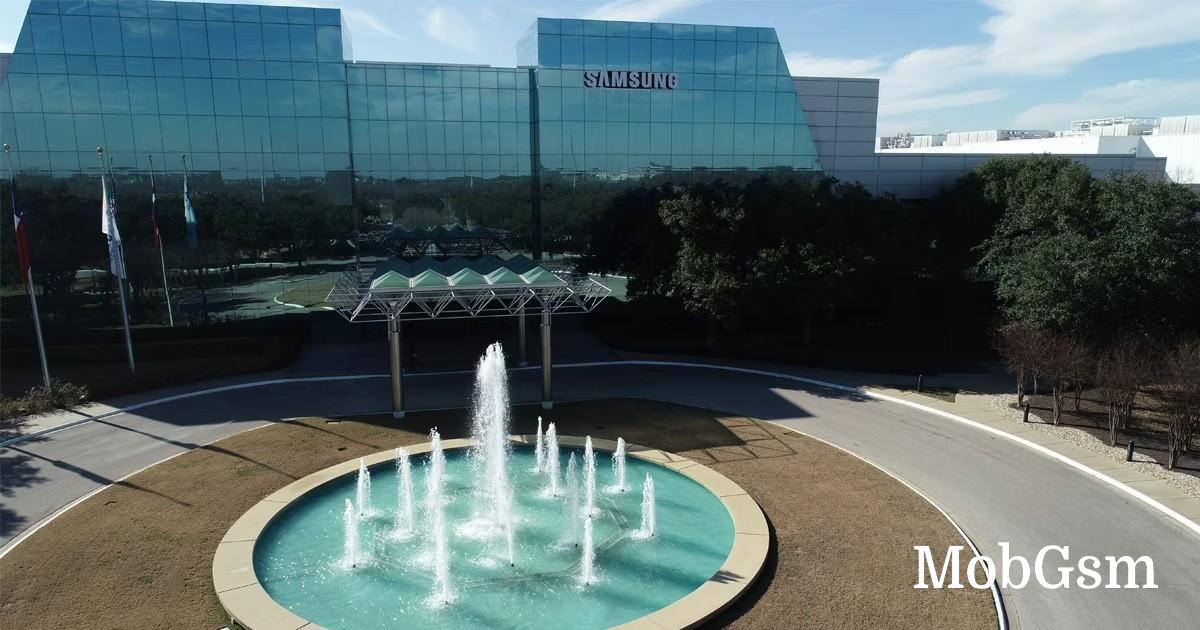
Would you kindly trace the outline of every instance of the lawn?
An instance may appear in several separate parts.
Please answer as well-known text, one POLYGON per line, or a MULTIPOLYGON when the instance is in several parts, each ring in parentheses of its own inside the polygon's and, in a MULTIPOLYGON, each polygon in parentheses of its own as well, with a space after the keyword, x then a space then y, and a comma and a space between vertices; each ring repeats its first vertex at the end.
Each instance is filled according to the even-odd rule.
MULTIPOLYGON (((772 555, 749 593, 711 623, 713 627, 768 628, 996 628, 996 618, 989 591, 912 589, 917 569, 914 544, 941 549, 964 541, 939 512, 903 485, 855 457, 775 425, 695 408, 635 400, 611 400, 565 404, 548 414, 563 435, 594 435, 677 452, 714 468, 742 486, 762 507, 772 527, 772 555)), ((6 627, 131 627, 219 628, 227 622, 212 590, 211 561, 219 539, 242 513, 272 491, 321 468, 373 452, 425 441, 430 427, 437 426, 445 438, 462 437, 470 426, 465 411, 413 412, 402 426, 385 416, 332 419, 309 418, 277 423, 198 448, 137 474, 93 496, 37 532, 0 561, 5 587, 0 594, 6 627)), ((514 409, 513 433, 533 433, 538 408, 514 409)))
POLYGON ((277 301, 286 304, 294 304, 306 307, 311 307, 324 303, 333 285, 334 278, 327 276, 315 280, 302 282, 282 292, 275 297, 277 301))

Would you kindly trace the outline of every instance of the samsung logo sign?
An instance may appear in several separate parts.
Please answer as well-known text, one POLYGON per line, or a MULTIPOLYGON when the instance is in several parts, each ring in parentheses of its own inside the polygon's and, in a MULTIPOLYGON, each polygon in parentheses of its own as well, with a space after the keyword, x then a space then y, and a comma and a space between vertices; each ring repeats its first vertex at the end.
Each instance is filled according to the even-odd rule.
POLYGON ((588 71, 584 73, 583 84, 585 88, 615 88, 638 89, 665 89, 672 90, 676 88, 678 81, 677 73, 613 70, 605 71, 588 71))

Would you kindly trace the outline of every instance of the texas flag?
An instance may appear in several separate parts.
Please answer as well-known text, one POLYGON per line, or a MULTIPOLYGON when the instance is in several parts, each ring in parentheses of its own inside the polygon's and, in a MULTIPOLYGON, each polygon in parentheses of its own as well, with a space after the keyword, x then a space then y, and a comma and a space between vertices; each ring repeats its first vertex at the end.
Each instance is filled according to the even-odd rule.
POLYGON ((13 207, 13 213, 17 246, 17 252, 22 282, 27 288, 29 285, 30 259, 29 250, 25 226, 25 222, 22 219, 22 212, 17 202, 17 197, 15 187, 15 182, 10 187, 11 198, 13 207))

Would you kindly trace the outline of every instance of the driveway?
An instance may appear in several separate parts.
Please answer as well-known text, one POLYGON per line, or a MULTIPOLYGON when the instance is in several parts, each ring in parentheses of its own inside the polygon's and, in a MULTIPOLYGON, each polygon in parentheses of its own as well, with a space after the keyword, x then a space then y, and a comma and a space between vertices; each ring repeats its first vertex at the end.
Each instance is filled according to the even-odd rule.
MULTIPOLYGON (((558 401, 608 397, 637 397, 710 408, 771 421, 827 441, 875 463, 920 490, 958 522, 985 555, 1000 558, 999 542, 1011 543, 1013 552, 1032 558, 1046 544, 1069 546, 1073 561, 1084 555, 1147 555, 1154 559, 1157 590, 1047 590, 1037 586, 1004 593, 1010 621, 1022 628, 1074 628, 1193 627, 1196 621, 1196 594, 1200 592, 1200 540, 1195 534, 1115 489, 1053 459, 1001 437, 909 407, 778 378, 706 368, 619 363, 605 366, 559 366, 555 373, 555 395, 558 401)), ((312 380, 233 389, 143 407, 0 449, 4 501, 0 542, 6 542, 73 501, 124 476, 186 450, 280 418, 384 412, 389 406, 386 375, 364 373, 335 380, 312 380)), ((418 373, 406 377, 409 408, 461 407, 469 399, 470 373, 418 373)), ((516 405, 538 400, 539 373, 533 368, 512 372, 512 399, 516 405)), ((800 376, 806 372, 793 368, 776 368, 800 376)), ((233 385, 254 379, 231 379, 233 385)))

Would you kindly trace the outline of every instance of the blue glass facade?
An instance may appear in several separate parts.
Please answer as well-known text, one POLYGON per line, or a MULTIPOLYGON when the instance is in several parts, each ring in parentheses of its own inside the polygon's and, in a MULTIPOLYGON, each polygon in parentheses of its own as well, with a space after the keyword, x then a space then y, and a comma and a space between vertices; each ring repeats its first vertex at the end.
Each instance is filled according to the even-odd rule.
POLYGON ((352 205, 397 223, 474 223, 509 230, 531 248, 569 249, 581 220, 614 189, 650 178, 691 178, 718 172, 728 177, 765 170, 820 171, 820 162, 773 29, 548 19, 539 19, 517 46, 519 68, 348 62, 340 11, 332 9, 123 0, 33 0, 0 89, 0 140, 10 145, 18 178, 35 186, 57 181, 94 194, 99 165, 94 148, 103 146, 127 193, 145 188, 151 160, 160 177, 179 176, 185 154, 198 191, 273 197, 290 192, 311 192, 338 206, 352 205), (660 73, 660 83, 647 89, 630 88, 621 71, 660 73))
POLYGON ((519 63, 537 67, 539 153, 543 170, 594 173, 620 179, 660 171, 718 170, 786 168, 804 171, 819 170, 819 161, 774 29, 549 19, 541 18, 519 45, 519 63), (672 80, 645 90, 590 86, 587 71, 627 71, 655 72, 672 80))
POLYGON ((152 158, 156 169, 181 172, 185 153, 190 168, 208 179, 204 185, 234 188, 252 181, 256 192, 262 175, 286 186, 306 181, 340 182, 342 190, 330 190, 330 197, 349 203, 350 149, 340 11, 319 9, 114 0, 32 1, 5 78, 0 111, 0 136, 13 147, 14 164, 23 175, 46 175, 66 179, 99 171, 96 147, 103 146, 117 173, 147 173, 152 158))

